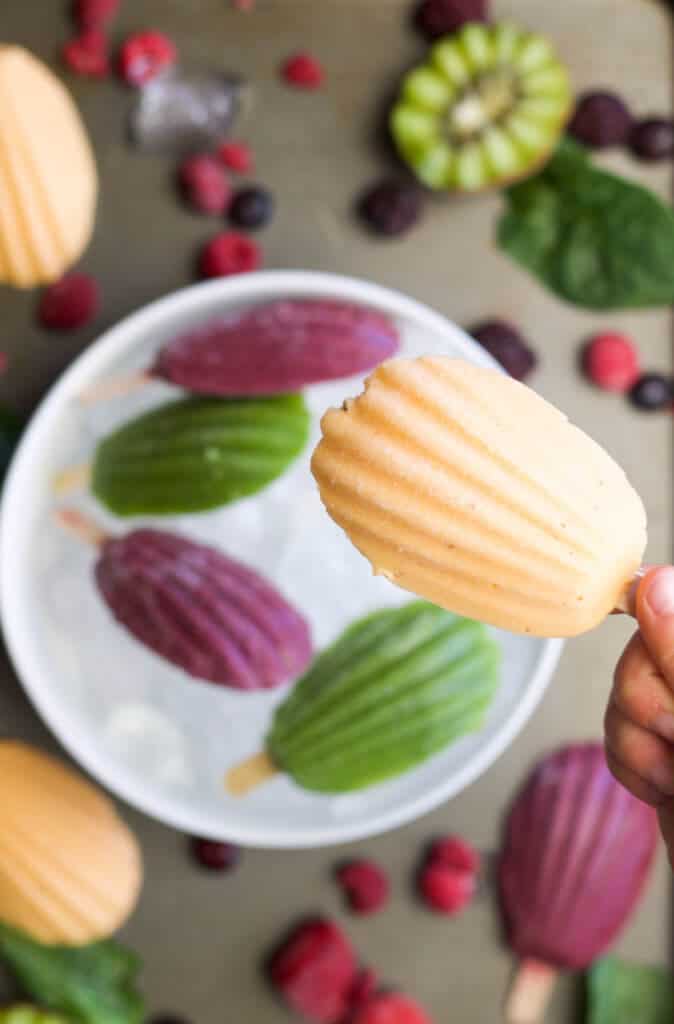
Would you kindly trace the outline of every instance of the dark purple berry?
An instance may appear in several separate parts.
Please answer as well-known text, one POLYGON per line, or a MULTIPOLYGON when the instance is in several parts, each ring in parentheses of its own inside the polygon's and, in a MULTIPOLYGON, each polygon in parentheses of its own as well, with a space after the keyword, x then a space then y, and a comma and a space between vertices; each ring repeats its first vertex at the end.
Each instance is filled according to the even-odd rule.
POLYGON ((629 146, 635 156, 645 161, 657 161, 670 159, 674 154, 674 123, 671 119, 659 118, 654 117, 635 122, 629 137, 629 146))
POLYGON ((272 195, 267 189, 257 186, 249 186, 236 191, 229 208, 229 220, 238 227, 249 230, 253 230, 264 226, 271 220, 274 210, 274 200, 272 195))
POLYGON ((191 841, 191 848, 193 856, 202 867, 212 871, 227 871, 233 869, 237 864, 240 858, 240 849, 233 844, 194 837, 191 841))
POLYGON ((159 1013, 150 1018, 148 1024, 189 1024, 189 1022, 184 1018, 174 1014, 168 1013, 159 1013))
POLYGON ((633 122, 632 117, 626 105, 617 95, 602 90, 584 93, 577 101, 574 114, 568 126, 568 132, 578 140, 592 148, 603 148, 627 144, 633 122))
POLYGON ((474 339, 479 342, 492 357, 497 360, 512 377, 520 381, 524 380, 533 370, 537 363, 537 358, 516 329, 503 321, 498 320, 484 321, 472 328, 469 332, 474 339))
POLYGON ((416 11, 415 20, 418 27, 428 39, 433 40, 455 32, 464 24, 470 22, 484 22, 488 20, 488 0, 423 0, 416 11))
POLYGON ((410 229, 420 218, 423 206, 423 197, 421 191, 417 186, 392 180, 385 180, 367 190, 361 198, 358 205, 359 211, 363 219, 376 234, 391 237, 402 235, 410 229))
POLYGON ((674 397, 674 390, 672 380, 658 373, 644 373, 636 382, 629 393, 629 398, 633 405, 644 411, 656 411, 671 405, 674 397))

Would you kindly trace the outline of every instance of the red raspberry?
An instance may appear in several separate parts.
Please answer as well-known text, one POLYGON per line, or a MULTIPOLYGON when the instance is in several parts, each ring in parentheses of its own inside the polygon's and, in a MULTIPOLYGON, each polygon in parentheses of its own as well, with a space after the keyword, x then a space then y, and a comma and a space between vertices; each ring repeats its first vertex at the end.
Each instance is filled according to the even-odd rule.
POLYGON ((437 912, 452 915, 457 914, 467 907, 472 900, 476 890, 476 876, 474 872, 448 866, 438 861, 431 861, 424 868, 419 879, 419 886, 422 897, 429 908, 437 912))
POLYGON ((361 860, 350 862, 339 868, 336 873, 336 879, 347 895, 350 907, 357 913, 364 914, 377 912, 385 906, 389 898, 389 881, 381 867, 372 861, 361 860))
POLYGON ((626 335, 610 332, 595 335, 588 343, 583 352, 583 369, 590 380, 598 387, 608 391, 623 392, 630 390, 640 374, 639 358, 635 345, 626 335))
POLYGON ((221 164, 211 155, 198 155, 187 159, 180 165, 179 176, 181 186, 190 205, 200 212, 211 214, 223 214, 229 205, 232 197, 232 190, 221 164))
POLYGON ((349 941, 335 924, 326 920, 316 920, 300 925, 271 960, 270 973, 272 983, 291 1007, 306 1018, 324 1024, 333 1024, 342 1019, 349 1007, 349 996, 352 991, 357 972, 355 955, 349 941))
POLYGON ((200 268, 201 276, 207 278, 225 276, 257 270, 262 264, 262 254, 258 245, 244 235, 236 232, 225 232, 216 236, 208 243, 203 248, 200 259, 200 268))
POLYGON ((448 867, 477 874, 480 868, 480 855, 478 851, 463 839, 455 836, 449 836, 436 840, 430 848, 428 856, 428 862, 443 864, 448 867))
POLYGON ((287 83, 298 88, 311 90, 320 88, 324 80, 324 72, 322 67, 316 59, 307 53, 299 53, 287 59, 281 69, 282 76, 287 83))
POLYGON ((193 837, 190 843, 193 856, 202 867, 212 871, 229 871, 237 865, 240 858, 240 849, 232 843, 214 841, 197 837, 193 837))
POLYGON ((236 173, 243 174, 251 173, 254 169, 254 163, 252 153, 250 149, 245 143, 232 141, 221 144, 218 150, 218 156, 221 162, 230 170, 236 173))
POLYGON ((400 993, 384 993, 376 996, 355 1014, 352 1024, 432 1024, 431 1019, 417 1002, 400 993))
POLYGON ((63 47, 62 54, 64 62, 70 70, 77 74, 98 78, 106 77, 109 72, 109 60, 107 52, 107 42, 103 33, 97 27, 83 31, 79 36, 73 38, 63 47))
POLYGON ((73 15, 77 25, 82 29, 103 28, 115 17, 119 10, 120 0, 75 0, 73 7, 73 15))
POLYGON ((165 35, 157 31, 146 31, 129 36, 121 47, 119 58, 119 72, 124 81, 133 86, 143 86, 176 61, 177 53, 174 43, 165 35))
POLYGON ((76 329, 85 325, 97 314, 100 303, 100 294, 98 285, 95 279, 85 273, 71 273, 47 288, 42 294, 38 309, 38 319, 45 328, 60 330, 76 329))
POLYGON ((363 968, 359 972, 351 989, 349 995, 349 1011, 352 1013, 359 1010, 370 1002, 377 990, 379 983, 378 975, 371 968, 363 968))

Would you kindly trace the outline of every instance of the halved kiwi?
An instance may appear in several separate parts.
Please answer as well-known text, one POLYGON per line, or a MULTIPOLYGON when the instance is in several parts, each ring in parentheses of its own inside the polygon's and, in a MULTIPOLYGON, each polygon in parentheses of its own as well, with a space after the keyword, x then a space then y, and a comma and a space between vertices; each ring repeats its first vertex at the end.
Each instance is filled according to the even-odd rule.
POLYGON ((407 74, 391 114, 390 127, 397 149, 418 178, 431 189, 477 191, 517 181, 533 172, 554 149, 572 109, 572 96, 568 73, 545 38, 507 22, 490 25, 467 23, 455 34, 443 38, 431 48, 428 61, 407 74))

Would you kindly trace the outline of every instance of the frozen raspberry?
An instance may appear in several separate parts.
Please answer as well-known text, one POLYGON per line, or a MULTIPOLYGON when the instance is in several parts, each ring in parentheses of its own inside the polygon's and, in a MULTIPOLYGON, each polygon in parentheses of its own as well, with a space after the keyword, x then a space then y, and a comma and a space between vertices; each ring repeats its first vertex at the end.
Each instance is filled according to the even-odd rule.
POLYGON ((371 968, 362 968, 358 974, 350 991, 348 1000, 349 1004, 349 1011, 352 1013, 362 1008, 374 997, 379 985, 379 980, 377 975, 371 968))
POLYGON ((387 179, 369 188, 361 197, 358 204, 358 210, 362 218, 374 233, 388 237, 393 237, 402 235, 412 228, 420 218, 423 208, 423 197, 420 189, 415 185, 387 179))
POLYGON ((262 263, 262 254, 258 245, 243 235, 236 232, 226 232, 218 235, 205 245, 202 251, 200 259, 200 275, 206 278, 225 276, 258 270, 262 263))
POLYGON ((441 864, 451 868, 476 874, 480 868, 480 854, 474 847, 464 840, 455 836, 449 836, 435 840, 428 851, 428 861, 432 863, 441 864))
POLYGON ((457 914, 467 907, 475 895, 477 883, 475 871, 455 868, 438 861, 430 861, 422 870, 419 881, 420 892, 427 906, 434 911, 450 915, 457 914))
POLYGON ((38 309, 38 319, 45 328, 60 330, 76 329, 85 325, 97 314, 100 302, 99 284, 90 276, 83 273, 71 273, 47 288, 42 294, 38 309))
POLYGON ((629 398, 633 405, 643 411, 656 411, 671 406, 674 396, 674 382, 669 378, 657 373, 646 373, 640 376, 629 392, 629 398))
POLYGON ((634 344, 626 335, 610 332, 598 334, 589 340, 583 351, 582 363, 585 374, 596 386, 607 391, 626 392, 632 387, 639 375, 640 370, 638 353, 634 344))
POLYGON ((285 81, 294 87, 311 90, 320 88, 324 81, 324 72, 322 67, 316 59, 307 53, 299 53, 288 58, 282 66, 281 73, 285 81))
POLYGON ((217 155, 226 168, 238 174, 247 174, 252 172, 254 168, 254 163, 251 148, 244 143, 234 141, 222 143, 218 149, 217 155))
POLYGON ((353 1018, 352 1024, 432 1024, 431 1019, 418 1003, 400 993, 383 993, 376 996, 357 1012, 353 1018))
POLYGON ((176 48, 172 40, 159 31, 146 31, 129 36, 122 45, 119 55, 119 73, 126 83, 133 86, 143 86, 163 71, 175 63, 177 56, 176 48))
POLYGON ((228 871, 236 867, 240 859, 240 849, 232 843, 214 841, 197 837, 190 840, 191 851, 196 861, 203 867, 212 871, 228 871))
POLYGON ((265 226, 272 219, 274 211, 274 200, 272 194, 266 189, 260 186, 250 186, 237 191, 233 197, 229 211, 229 219, 236 226, 248 230, 254 230, 265 226))
POLYGON ((417 25, 429 40, 435 40, 447 34, 455 33, 466 22, 484 22, 488 20, 488 0, 423 0, 416 12, 415 19, 417 25))
POLYGON ((600 149, 627 143, 633 123, 631 114, 622 99, 613 93, 602 91, 594 91, 583 94, 577 101, 575 111, 567 129, 570 134, 589 147, 600 149))
POLYGON ((629 136, 629 146, 634 155, 643 161, 654 162, 670 159, 674 154, 674 121, 666 118, 648 118, 635 123, 629 136))
POLYGON ((535 368, 537 363, 537 358, 516 329, 502 320, 491 320, 480 323, 469 330, 470 335, 483 346, 503 367, 512 377, 520 381, 525 380, 535 368))
POLYGON ((270 980, 291 1008, 309 1020, 324 1024, 334 1024, 343 1018, 349 1007, 349 996, 353 989, 357 973, 355 956, 349 941, 335 924, 326 920, 316 920, 300 925, 273 957, 270 967, 270 980))
POLYGON ((350 906, 356 913, 367 914, 376 912, 385 906, 389 898, 389 879, 380 866, 370 860, 351 861, 339 868, 336 873, 337 880, 347 896, 350 906))
POLYGON ((194 209, 207 214, 223 214, 229 205, 232 195, 232 190, 222 165, 211 155, 199 155, 188 158, 180 165, 179 180, 186 199, 194 209))
POLYGON ((70 70, 77 74, 101 79, 109 74, 109 60, 107 50, 107 42, 103 33, 97 27, 83 31, 79 36, 72 39, 64 45, 62 55, 64 62, 70 70))
POLYGON ((117 14, 120 6, 120 0, 75 0, 73 7, 73 14, 76 24, 83 30, 94 28, 104 29, 117 14))

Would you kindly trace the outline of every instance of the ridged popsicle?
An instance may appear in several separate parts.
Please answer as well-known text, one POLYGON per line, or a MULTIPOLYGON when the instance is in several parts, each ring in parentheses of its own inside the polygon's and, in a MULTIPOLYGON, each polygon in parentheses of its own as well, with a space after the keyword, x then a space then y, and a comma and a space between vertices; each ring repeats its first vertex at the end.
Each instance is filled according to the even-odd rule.
POLYGON ((620 602, 640 565, 646 542, 646 519, 643 504, 620 468, 606 452, 531 389, 497 372, 443 356, 385 362, 367 380, 364 393, 323 417, 323 438, 313 454, 312 469, 327 511, 371 563, 375 572, 443 607, 511 631, 544 636, 571 636, 593 628, 620 602))

